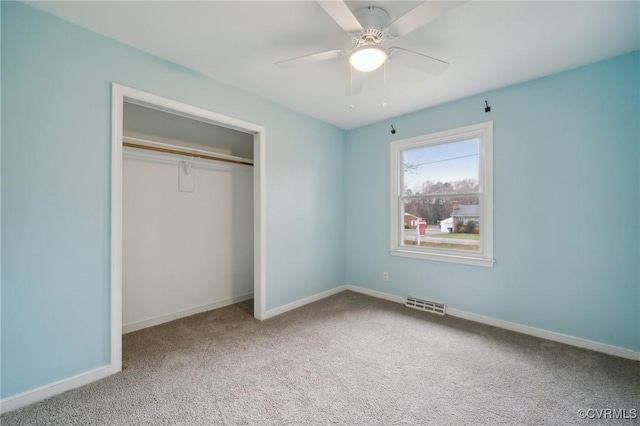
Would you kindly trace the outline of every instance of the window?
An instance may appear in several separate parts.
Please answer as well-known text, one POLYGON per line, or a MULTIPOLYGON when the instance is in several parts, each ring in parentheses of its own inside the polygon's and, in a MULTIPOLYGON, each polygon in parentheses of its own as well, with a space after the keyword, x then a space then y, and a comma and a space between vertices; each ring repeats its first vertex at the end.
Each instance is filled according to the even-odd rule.
POLYGON ((493 123, 489 122, 462 128, 391 142, 391 254, 395 255, 490 267, 493 263, 493 195, 492 191, 493 123), (404 220, 406 216, 414 217, 419 226, 407 227, 404 220))

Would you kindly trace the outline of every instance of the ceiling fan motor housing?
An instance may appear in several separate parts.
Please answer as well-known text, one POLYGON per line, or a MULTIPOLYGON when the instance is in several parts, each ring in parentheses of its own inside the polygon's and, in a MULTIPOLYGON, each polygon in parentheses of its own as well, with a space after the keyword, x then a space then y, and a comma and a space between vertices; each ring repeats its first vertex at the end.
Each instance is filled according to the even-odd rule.
POLYGON ((359 35, 352 38, 352 45, 355 47, 359 47, 365 45, 380 44, 384 41, 383 32, 376 28, 367 28, 362 31, 359 35))
POLYGON ((352 43, 353 47, 359 47, 364 45, 381 44, 385 39, 383 29, 389 24, 390 16, 384 9, 372 6, 371 6, 355 11, 354 15, 358 20, 364 29, 364 30, 356 34, 353 34, 352 43))

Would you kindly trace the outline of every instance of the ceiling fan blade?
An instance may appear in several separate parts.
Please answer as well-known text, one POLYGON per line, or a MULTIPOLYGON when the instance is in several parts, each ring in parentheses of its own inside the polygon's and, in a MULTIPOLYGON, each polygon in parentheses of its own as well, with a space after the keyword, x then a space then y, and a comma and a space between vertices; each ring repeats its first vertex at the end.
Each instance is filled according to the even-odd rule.
POLYGON ((359 32, 363 30, 363 27, 348 7, 343 1, 332 1, 316 1, 334 21, 346 32, 350 34, 359 32))
POLYGON ((282 68, 284 68, 316 62, 340 57, 345 55, 346 51, 341 49, 337 49, 335 50, 327 51, 308 55, 283 61, 277 62, 276 65, 282 68))
POLYGON ((388 26, 388 32, 391 37, 396 38, 403 36, 415 30, 436 19, 442 15, 466 2, 467 1, 426 1, 393 22, 388 26))
POLYGON ((396 63, 398 63, 425 73, 436 75, 444 71, 449 65, 447 62, 422 54, 397 47, 393 47, 389 49, 389 59, 396 63))
POLYGON ((373 73, 362 72, 352 69, 350 79, 349 85, 347 87, 346 94, 347 96, 352 95, 357 95, 361 93, 363 88, 364 81, 373 73))

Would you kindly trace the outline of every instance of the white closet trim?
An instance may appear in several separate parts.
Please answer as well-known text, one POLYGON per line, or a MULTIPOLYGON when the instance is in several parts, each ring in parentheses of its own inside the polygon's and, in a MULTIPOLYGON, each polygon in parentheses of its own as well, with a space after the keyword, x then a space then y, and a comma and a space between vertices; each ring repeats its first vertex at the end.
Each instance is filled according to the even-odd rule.
POLYGON ((266 128, 262 126, 142 91, 113 83, 111 104, 112 108, 111 121, 111 299, 111 357, 109 367, 112 374, 122 370, 122 183, 123 161, 123 127, 124 101, 176 114, 252 134, 254 143, 253 149, 254 155, 253 179, 254 187, 254 317, 259 320, 265 319, 266 307, 266 255, 267 219, 266 208, 267 204, 266 187, 266 128))

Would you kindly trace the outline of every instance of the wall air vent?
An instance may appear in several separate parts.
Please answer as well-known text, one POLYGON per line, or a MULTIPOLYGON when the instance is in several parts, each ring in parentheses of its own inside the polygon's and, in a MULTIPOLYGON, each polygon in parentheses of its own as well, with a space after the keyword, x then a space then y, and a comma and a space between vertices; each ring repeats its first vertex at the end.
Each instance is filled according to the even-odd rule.
POLYGON ((441 315, 445 315, 446 311, 446 305, 439 303, 408 296, 406 300, 406 306, 416 309, 433 313, 441 315))

